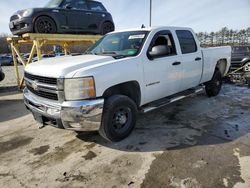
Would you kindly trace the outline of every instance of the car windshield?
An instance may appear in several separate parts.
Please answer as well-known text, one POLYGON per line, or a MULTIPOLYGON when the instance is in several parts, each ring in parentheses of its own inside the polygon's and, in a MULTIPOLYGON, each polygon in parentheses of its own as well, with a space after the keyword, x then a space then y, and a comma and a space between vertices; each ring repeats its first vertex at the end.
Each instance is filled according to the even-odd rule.
POLYGON ((238 47, 233 47, 232 49, 233 53, 239 53, 250 52, 250 47, 246 46, 236 46, 238 47))
POLYGON ((60 6, 63 0, 50 0, 49 3, 44 7, 49 8, 55 8, 60 6))
POLYGON ((136 56, 140 51, 143 45, 145 40, 148 33, 147 31, 135 31, 131 32, 122 32, 109 34, 105 36, 101 39, 92 47, 86 51, 86 54, 104 55, 108 56, 112 56, 116 58, 119 58, 131 56, 136 56))

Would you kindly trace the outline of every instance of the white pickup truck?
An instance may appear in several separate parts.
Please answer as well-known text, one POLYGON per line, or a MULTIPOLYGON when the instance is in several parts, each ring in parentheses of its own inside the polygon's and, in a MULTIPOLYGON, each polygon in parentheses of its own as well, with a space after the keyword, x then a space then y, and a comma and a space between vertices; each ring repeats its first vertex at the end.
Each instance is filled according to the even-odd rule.
POLYGON ((231 56, 231 47, 208 48, 204 49, 200 47, 199 42, 192 29, 179 27, 158 27, 156 28, 148 28, 120 31, 111 33, 106 35, 87 51, 85 55, 60 57, 44 60, 28 65, 25 69, 25 77, 26 87, 24 91, 24 99, 26 106, 33 114, 35 119, 43 126, 49 124, 59 128, 76 131, 83 131, 97 129, 104 138, 114 142, 119 141, 127 137, 131 132, 135 126, 138 112, 148 112, 162 106, 198 92, 205 88, 206 92, 209 97, 218 95, 220 91, 222 83, 222 77, 227 73, 230 66, 231 56))

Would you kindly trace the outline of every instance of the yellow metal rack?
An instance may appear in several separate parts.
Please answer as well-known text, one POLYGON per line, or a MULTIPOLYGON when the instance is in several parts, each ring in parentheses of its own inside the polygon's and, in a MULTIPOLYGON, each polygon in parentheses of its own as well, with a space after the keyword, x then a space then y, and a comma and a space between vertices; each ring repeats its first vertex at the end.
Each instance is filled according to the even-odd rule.
POLYGON ((43 45, 60 45, 64 50, 65 55, 69 54, 69 47, 75 45, 83 44, 94 43, 102 37, 99 35, 83 35, 61 34, 44 34, 28 33, 21 36, 16 36, 7 38, 7 41, 10 45, 12 53, 15 70, 16 76, 17 84, 20 89, 22 88, 24 83, 24 80, 23 75, 21 79, 20 78, 20 74, 18 64, 18 57, 24 68, 26 65, 31 63, 34 56, 36 53, 39 61, 41 58, 41 49, 43 45), (31 44, 32 46, 30 54, 28 60, 24 60, 19 50, 19 46, 23 45, 27 45, 25 44, 31 44))

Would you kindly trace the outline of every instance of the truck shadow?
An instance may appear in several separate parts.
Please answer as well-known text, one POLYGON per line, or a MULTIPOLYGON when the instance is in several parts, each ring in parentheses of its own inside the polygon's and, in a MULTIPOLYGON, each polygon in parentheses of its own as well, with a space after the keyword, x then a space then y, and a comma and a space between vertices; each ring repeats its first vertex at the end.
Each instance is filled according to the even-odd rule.
POLYGON ((213 98, 207 98, 204 94, 186 99, 150 113, 140 115, 135 129, 131 135, 126 139, 118 143, 111 143, 106 141, 99 136, 97 132, 91 132, 78 134, 76 138, 89 142, 94 142, 103 146, 119 150, 131 152, 144 152, 161 151, 189 147, 197 145, 205 145, 220 144, 233 141, 249 133, 250 131, 250 102, 246 102, 246 98, 250 99, 250 91, 246 88, 241 88, 241 92, 234 91, 230 88, 236 86, 225 86, 220 96, 213 98))
POLYGON ((3 122, 14 119, 24 116, 30 113, 26 109, 22 99, 9 99, 7 100, 0 100, 0 123, 3 122))
POLYGON ((17 86, 3 86, 1 87, 0 88, 0 96, 6 96, 9 95, 7 96, 14 94, 20 93, 21 91, 20 92, 17 86))

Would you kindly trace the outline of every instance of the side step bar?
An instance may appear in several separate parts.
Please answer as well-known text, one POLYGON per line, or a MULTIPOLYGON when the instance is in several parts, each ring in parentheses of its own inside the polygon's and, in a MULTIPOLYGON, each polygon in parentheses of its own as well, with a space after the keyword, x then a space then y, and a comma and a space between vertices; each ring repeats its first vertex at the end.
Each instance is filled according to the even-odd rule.
POLYGON ((157 109, 165 106, 174 102, 178 101, 187 97, 189 97, 202 92, 204 91, 204 86, 201 86, 194 88, 174 95, 169 97, 164 98, 149 104, 143 107, 142 106, 141 112, 143 113, 147 113, 157 109))

